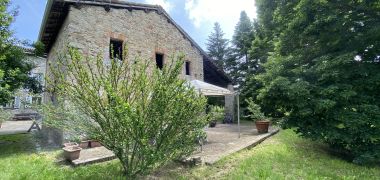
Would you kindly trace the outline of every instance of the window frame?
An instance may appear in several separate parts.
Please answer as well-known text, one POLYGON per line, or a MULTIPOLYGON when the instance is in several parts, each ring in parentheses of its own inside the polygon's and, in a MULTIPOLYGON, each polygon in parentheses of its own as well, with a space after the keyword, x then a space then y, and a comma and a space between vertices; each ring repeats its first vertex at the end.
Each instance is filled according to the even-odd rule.
POLYGON ((109 58, 112 59, 117 59, 122 60, 124 59, 123 54, 124 56, 124 41, 121 39, 114 38, 110 38, 109 43, 109 58), (121 47, 119 48, 121 48, 119 53, 117 53, 113 52, 113 55, 112 52, 112 48, 113 48, 114 52, 116 48, 111 46, 116 43, 114 43, 112 42, 120 43, 121 47), (116 57, 117 55, 121 56, 120 57, 116 57), (111 57, 114 56, 115 56, 115 57, 111 57))
POLYGON ((191 62, 189 61, 185 61, 185 75, 190 76, 191 76, 191 62))
POLYGON ((155 55, 155 60, 156 68, 160 69, 161 71, 164 67, 165 63, 164 64, 165 60, 165 56, 164 53, 156 52, 155 55), (157 59, 157 55, 160 55, 162 57, 161 60, 161 68, 159 65, 157 59))

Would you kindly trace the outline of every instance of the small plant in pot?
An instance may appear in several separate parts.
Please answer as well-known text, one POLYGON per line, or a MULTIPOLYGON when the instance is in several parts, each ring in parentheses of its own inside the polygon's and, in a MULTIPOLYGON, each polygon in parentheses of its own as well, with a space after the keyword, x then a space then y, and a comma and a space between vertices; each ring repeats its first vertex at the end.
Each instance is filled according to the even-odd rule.
POLYGON ((212 106, 209 113, 210 117, 209 127, 215 127, 218 120, 221 121, 223 120, 225 112, 224 114, 224 108, 219 106, 212 106))
POLYGON ((259 105, 255 104, 255 103, 252 98, 250 98, 246 100, 248 107, 247 108, 249 112, 248 118, 249 118, 255 122, 258 133, 267 133, 269 128, 270 122, 266 116, 262 113, 261 108, 259 105))

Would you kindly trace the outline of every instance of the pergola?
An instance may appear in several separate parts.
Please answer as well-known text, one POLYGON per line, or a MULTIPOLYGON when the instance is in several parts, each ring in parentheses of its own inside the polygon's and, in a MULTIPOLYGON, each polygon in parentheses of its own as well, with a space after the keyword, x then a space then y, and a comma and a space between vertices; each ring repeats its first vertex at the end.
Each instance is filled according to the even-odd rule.
POLYGON ((239 98, 239 94, 237 91, 236 93, 232 92, 229 90, 228 89, 213 85, 199 80, 191 80, 190 83, 191 86, 195 88, 195 90, 196 90, 205 96, 221 96, 232 95, 237 97, 237 110, 238 128, 238 132, 239 132, 238 136, 240 139, 240 111, 239 98))

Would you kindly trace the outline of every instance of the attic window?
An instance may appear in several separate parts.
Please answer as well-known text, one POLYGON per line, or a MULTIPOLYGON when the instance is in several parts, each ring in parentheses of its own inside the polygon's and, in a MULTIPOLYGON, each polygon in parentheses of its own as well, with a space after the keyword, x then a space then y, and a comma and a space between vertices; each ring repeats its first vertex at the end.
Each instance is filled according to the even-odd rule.
POLYGON ((185 62, 185 67, 186 75, 190 75, 190 62, 188 61, 185 62))
POLYGON ((156 67, 162 70, 164 62, 163 63, 164 59, 164 55, 162 54, 156 53, 155 58, 156 56, 156 67))
POLYGON ((114 39, 111 39, 110 42, 110 56, 111 60, 113 58, 121 60, 123 59, 123 41, 114 39))

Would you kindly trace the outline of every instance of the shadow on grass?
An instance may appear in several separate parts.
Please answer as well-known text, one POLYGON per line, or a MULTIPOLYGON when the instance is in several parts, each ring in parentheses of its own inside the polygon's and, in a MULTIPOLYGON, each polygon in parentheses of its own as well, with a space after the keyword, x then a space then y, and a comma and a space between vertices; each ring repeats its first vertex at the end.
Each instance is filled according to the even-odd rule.
POLYGON ((0 157, 4 157, 15 154, 30 153, 34 153, 36 149, 35 143, 31 135, 32 134, 16 134, 12 135, 1 135, 0 138, 0 153, 1 151, 0 157))

